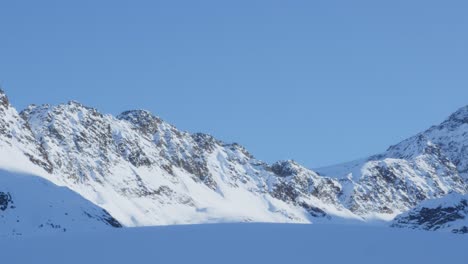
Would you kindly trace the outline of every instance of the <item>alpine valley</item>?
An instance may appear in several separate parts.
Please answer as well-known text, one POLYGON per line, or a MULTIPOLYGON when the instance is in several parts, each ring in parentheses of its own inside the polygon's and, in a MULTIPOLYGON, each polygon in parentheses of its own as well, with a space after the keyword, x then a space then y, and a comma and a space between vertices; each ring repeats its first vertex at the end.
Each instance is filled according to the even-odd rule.
POLYGON ((325 168, 310 170, 291 160, 268 164, 257 159, 239 144, 226 143, 206 134, 191 134, 180 130, 147 111, 137 110, 126 111, 115 117, 73 101, 59 105, 32 105, 20 112, 12 106, 4 92, 0 90, 0 236, 50 232, 82 231, 111 228, 181 224, 251 222, 380 225, 396 228, 422 229, 462 234, 468 231, 468 106, 458 110, 440 124, 388 148, 385 152, 368 158, 325 168))

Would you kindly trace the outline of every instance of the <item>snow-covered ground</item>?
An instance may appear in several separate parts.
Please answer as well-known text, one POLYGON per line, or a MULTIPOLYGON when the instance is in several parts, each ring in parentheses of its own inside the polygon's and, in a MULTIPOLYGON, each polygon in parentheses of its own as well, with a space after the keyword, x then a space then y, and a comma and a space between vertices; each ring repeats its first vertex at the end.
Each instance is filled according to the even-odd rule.
POLYGON ((224 263, 358 263, 362 264, 371 263, 388 264, 403 263, 468 263, 468 236, 450 234, 366 226, 328 225, 255 224, 219 224, 213 225, 172 226, 107 230, 87 233, 66 233, 15 237, 6 239, 0 239, 1 263, 66 263, 70 264, 95 263, 224 263))
POLYGON ((61 232, 107 229, 121 225, 107 212, 66 187, 60 187, 48 181, 42 177, 24 174, 5 171, 0 169, 0 237, 5 237, 15 235, 61 232))

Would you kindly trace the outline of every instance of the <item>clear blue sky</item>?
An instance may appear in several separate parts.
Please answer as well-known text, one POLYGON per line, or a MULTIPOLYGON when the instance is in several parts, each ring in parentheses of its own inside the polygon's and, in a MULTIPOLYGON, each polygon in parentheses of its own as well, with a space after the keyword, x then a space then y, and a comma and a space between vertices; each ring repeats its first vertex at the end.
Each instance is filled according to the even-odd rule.
POLYGON ((226 141, 242 143, 259 159, 270 161, 292 158, 310 167, 315 167, 354 159, 383 151, 389 146, 440 121, 461 106, 468 104, 468 1, 462 1, 238 1, 83 1, 15 1, 0 1, 0 81, 15 106, 20 109, 31 103, 59 103, 74 99, 108 113, 117 114, 124 110, 138 108, 147 109, 180 128, 192 132, 206 132, 226 141))

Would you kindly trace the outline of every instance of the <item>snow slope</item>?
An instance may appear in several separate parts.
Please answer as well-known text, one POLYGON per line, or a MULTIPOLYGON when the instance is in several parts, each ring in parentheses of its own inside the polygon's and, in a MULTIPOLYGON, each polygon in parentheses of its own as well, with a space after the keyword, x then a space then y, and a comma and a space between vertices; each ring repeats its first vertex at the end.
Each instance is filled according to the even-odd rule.
POLYGON ((468 244, 468 236, 460 236, 448 234, 364 226, 331 225, 227 224, 212 225, 175 226, 121 229, 88 233, 68 233, 57 235, 24 236, 5 239, 0 238, 1 258, 3 263, 42 263, 55 264, 110 263, 114 264, 125 263, 254 263, 332 263, 391 264, 422 263, 426 264, 451 263, 465 263, 468 259, 466 248, 468 244))
POLYGON ((107 229, 114 227, 120 227, 120 224, 110 215, 105 211, 67 188, 57 186, 40 177, 4 171, 0 169, 0 236, 17 235, 39 233, 77 231, 107 229))

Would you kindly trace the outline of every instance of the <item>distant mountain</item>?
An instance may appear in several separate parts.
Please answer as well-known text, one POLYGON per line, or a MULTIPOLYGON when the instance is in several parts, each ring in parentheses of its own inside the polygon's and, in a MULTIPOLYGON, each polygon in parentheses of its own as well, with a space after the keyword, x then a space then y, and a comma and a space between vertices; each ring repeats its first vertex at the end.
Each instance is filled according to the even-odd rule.
POLYGON ((457 111, 441 124, 433 127, 419 134, 390 147, 386 152, 366 159, 325 168, 317 169, 320 174, 337 177, 345 190, 341 198, 345 206, 355 213, 366 216, 371 214, 394 216, 406 211, 427 199, 442 197, 451 192, 455 192, 463 194, 468 192, 468 110, 468 106, 457 111))
POLYGON ((205 134, 191 134, 181 131, 147 111, 141 110, 126 111, 116 117, 105 115, 94 109, 73 101, 56 106, 46 105, 31 105, 19 114, 10 104, 5 94, 0 93, 0 169, 12 171, 20 171, 47 179, 57 185, 67 187, 99 207, 103 208, 123 226, 139 226, 219 222, 280 222, 315 223, 364 222, 376 219, 391 220, 397 215, 409 210, 425 200, 442 197, 451 192, 468 193, 468 107, 459 110, 440 125, 391 147, 384 153, 367 159, 312 171, 293 161, 281 161, 271 164, 259 161, 242 146, 235 143, 226 143, 205 134))

